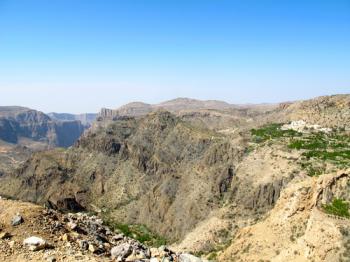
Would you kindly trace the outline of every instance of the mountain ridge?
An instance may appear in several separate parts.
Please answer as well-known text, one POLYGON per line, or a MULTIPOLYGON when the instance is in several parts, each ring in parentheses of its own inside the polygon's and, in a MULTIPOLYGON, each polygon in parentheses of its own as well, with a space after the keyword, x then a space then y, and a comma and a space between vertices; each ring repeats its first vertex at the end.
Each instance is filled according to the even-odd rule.
MULTIPOLYGON (((260 257, 282 261, 312 261, 311 253, 326 261, 332 261, 330 256, 324 256, 324 250, 312 236, 323 226, 321 222, 326 216, 322 205, 331 205, 334 198, 350 201, 348 190, 350 137, 350 95, 318 97, 314 99, 281 104, 263 108, 195 109, 171 112, 161 108, 143 115, 142 111, 128 111, 136 115, 98 117, 91 127, 68 149, 55 149, 34 153, 16 169, 0 176, 0 194, 45 205, 63 211, 73 211, 77 208, 92 212, 97 212, 102 219, 120 225, 144 225, 153 232, 165 238, 174 250, 201 254, 206 258, 215 258, 219 261, 253 261, 260 257), (316 201, 317 209, 313 208, 312 200, 321 189, 323 193, 321 201, 316 201), (272 233, 265 239, 264 230, 270 227, 272 233), (309 216, 306 227, 301 219, 309 216), (280 239, 281 243, 275 244, 276 239, 280 239), (288 214, 288 219, 280 220, 288 214), (265 241, 263 246, 258 241, 265 241)), ((347 239, 337 228, 340 224, 335 217, 326 220, 332 230, 319 231, 323 239, 330 233, 332 245, 332 257, 342 256, 347 239)), ((131 103, 126 109, 144 107, 144 103, 131 103)), ((346 219, 341 226, 350 231, 350 223, 346 219)), ((175 101, 176 106, 187 101, 181 99, 175 101)))

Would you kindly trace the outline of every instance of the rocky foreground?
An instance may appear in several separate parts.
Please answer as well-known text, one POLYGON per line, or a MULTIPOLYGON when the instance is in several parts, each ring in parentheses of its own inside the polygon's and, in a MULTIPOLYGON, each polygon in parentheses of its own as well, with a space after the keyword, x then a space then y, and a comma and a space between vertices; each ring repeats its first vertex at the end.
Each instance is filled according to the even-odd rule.
POLYGON ((71 213, 65 214, 49 209, 29 203, 4 199, 0 199, 0 261, 114 261, 149 261, 153 262, 162 261, 168 261, 199 262, 203 260, 190 254, 184 254, 176 253, 164 246, 157 248, 150 248, 131 238, 124 236, 121 232, 113 231, 107 226, 103 222, 100 218, 82 213, 71 213))

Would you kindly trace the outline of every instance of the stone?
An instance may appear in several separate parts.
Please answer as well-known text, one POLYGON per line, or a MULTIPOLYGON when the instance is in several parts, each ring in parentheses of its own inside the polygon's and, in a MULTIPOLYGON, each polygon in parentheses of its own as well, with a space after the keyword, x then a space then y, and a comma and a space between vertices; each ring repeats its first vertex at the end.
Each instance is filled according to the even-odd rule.
POLYGON ((95 253, 98 251, 98 247, 97 247, 93 244, 89 244, 88 249, 90 252, 95 253))
POLYGON ((179 262, 202 262, 202 259, 199 258, 190 254, 181 254, 179 257, 179 262))
POLYGON ((71 236, 67 234, 65 234, 61 237, 62 239, 62 240, 67 242, 70 241, 71 241, 71 236))
POLYGON ((78 244, 80 248, 80 249, 84 250, 88 250, 89 246, 89 243, 85 240, 80 240, 78 243, 78 244))
POLYGON ((123 240, 124 239, 124 235, 122 234, 118 234, 114 236, 113 235, 112 240, 116 241, 123 240))
POLYGON ((144 259, 148 259, 147 258, 144 252, 140 251, 142 252, 136 253, 137 252, 132 252, 132 254, 125 259, 126 262, 139 261, 143 261, 144 259))
POLYGON ((103 247, 107 249, 110 249, 111 246, 110 243, 103 243, 103 247))
POLYGON ((159 259, 155 257, 152 257, 150 260, 150 262, 159 262, 159 259))
POLYGON ((55 262, 58 260, 53 256, 51 256, 47 258, 46 261, 49 262, 55 262))
POLYGON ((23 223, 24 221, 22 217, 23 216, 17 215, 13 217, 11 222, 12 226, 17 226, 23 223))
POLYGON ((77 226, 77 224, 72 222, 68 222, 67 225, 67 226, 70 230, 74 230, 77 229, 78 224, 77 226))
POLYGON ((0 232, 0 239, 8 239, 12 237, 10 233, 6 232, 0 232))
POLYGON ((49 246, 48 245, 47 242, 43 239, 38 237, 32 236, 34 237, 30 237, 24 240, 23 243, 24 246, 28 246, 29 250, 34 251, 36 251, 44 249, 49 246))
POLYGON ((129 244, 125 243, 120 245, 119 245, 112 248, 111 251, 111 255, 112 259, 122 260, 129 256, 132 252, 132 246, 129 244))
POLYGON ((165 246, 163 245, 159 247, 158 250, 159 255, 157 256, 162 257, 166 257, 169 252, 168 248, 165 246))
POLYGON ((159 257, 160 256, 160 252, 159 252, 158 248, 150 248, 150 252, 152 257, 159 257))
POLYGON ((10 248, 14 248, 16 242, 14 241, 10 241, 8 244, 10 248))

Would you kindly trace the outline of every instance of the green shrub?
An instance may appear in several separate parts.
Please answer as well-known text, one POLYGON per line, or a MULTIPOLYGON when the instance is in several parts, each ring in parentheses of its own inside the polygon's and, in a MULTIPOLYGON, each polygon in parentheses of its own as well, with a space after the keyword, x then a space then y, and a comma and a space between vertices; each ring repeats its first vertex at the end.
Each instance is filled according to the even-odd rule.
POLYGON ((258 142, 263 142, 274 138, 287 137, 292 137, 301 136, 302 134, 296 131, 292 130, 282 130, 281 128, 282 124, 274 123, 272 124, 266 125, 258 129, 253 129, 252 128, 251 133, 254 137, 253 136, 253 141, 258 142))
POLYGON ((214 252, 210 253, 210 254, 207 258, 208 260, 213 261, 217 259, 217 253, 215 252, 214 252))
POLYGON ((341 159, 350 159, 350 150, 338 151, 329 151, 324 150, 320 151, 311 151, 303 153, 303 157, 304 156, 309 159, 310 158, 314 157, 315 158, 319 158, 323 160, 333 160, 335 161, 341 159))
POLYGON ((350 218, 349 209, 349 203, 345 202, 341 199, 336 199, 338 198, 334 199, 333 199, 332 203, 327 205, 323 205, 323 208, 326 213, 342 217, 349 218, 350 218))
POLYGON ((166 239, 152 232, 144 225, 134 225, 116 224, 116 228, 123 232, 126 236, 131 237, 137 240, 142 243, 144 243, 150 246, 154 246, 158 247, 166 244, 166 239))

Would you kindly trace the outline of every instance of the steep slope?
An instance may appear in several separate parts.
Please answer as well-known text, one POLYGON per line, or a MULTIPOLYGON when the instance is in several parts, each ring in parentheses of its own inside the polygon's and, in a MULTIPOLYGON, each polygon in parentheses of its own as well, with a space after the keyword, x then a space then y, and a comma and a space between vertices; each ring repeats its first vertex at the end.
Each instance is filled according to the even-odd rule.
MULTIPOLYGON (((247 240, 247 235, 238 239, 237 234, 265 217, 264 212, 255 207, 273 207, 286 186, 292 185, 316 176, 321 176, 326 173, 350 167, 350 143, 349 128, 349 122, 343 122, 335 119, 346 119, 349 113, 349 108, 338 109, 321 105, 325 101, 333 100, 337 104, 350 98, 348 96, 321 97, 310 101, 298 102, 270 113, 269 117, 273 119, 278 114, 282 121, 305 119, 314 124, 322 123, 334 130, 329 132, 317 131, 323 129, 322 126, 311 125, 312 129, 307 127, 302 131, 298 132, 293 130, 284 129, 282 124, 270 124, 251 130, 251 136, 249 146, 249 154, 236 166, 235 178, 241 178, 241 182, 246 183, 246 186, 236 186, 239 180, 233 180, 230 192, 234 192, 232 197, 224 205, 221 209, 211 212, 207 219, 201 222, 180 242, 174 245, 174 249, 192 251, 200 253, 207 253, 212 258, 217 256, 231 244, 236 247, 234 251, 226 251, 224 255, 219 256, 219 260, 232 261, 257 261, 264 255, 258 249, 262 248, 260 243, 264 241, 266 231, 272 225, 262 224, 261 229, 261 234, 255 244, 257 250, 251 251, 251 246, 242 243, 252 243, 247 240), (320 111, 313 121, 310 119, 316 104, 320 109, 324 107, 325 111, 320 111), (296 111, 290 111, 289 107, 294 107, 296 111), (251 189, 255 194, 248 194, 251 189), (237 241, 242 244, 236 246, 237 241), (250 212, 246 210, 254 209, 250 212)), ((275 252, 282 252, 270 242, 266 242, 271 252, 266 255, 264 259, 270 259, 277 256, 275 252)), ((277 261, 303 261, 299 256, 289 259, 285 252, 277 261)), ((316 245, 314 248, 316 253, 321 252, 321 247, 316 245)), ((266 115, 261 117, 261 123, 266 123, 266 115)), ((324 257, 317 261, 334 261, 324 257)), ((280 238, 285 231, 281 230, 276 238, 280 238)), ((252 236, 249 240, 253 241, 256 236, 252 236)), ((279 216, 275 221, 281 221, 279 216)), ((345 187, 343 193, 347 193, 345 187)), ((290 206, 289 202, 286 206, 290 206)))
POLYGON ((252 226, 244 228, 238 231, 231 246, 220 255, 220 261, 255 261, 259 260, 282 261, 348 261, 350 257, 348 250, 350 222, 348 219, 329 215, 325 213, 323 206, 330 203, 335 198, 340 198, 349 201, 350 170, 345 170, 332 174, 324 175, 320 177, 310 177, 296 183, 292 183, 284 190, 282 195, 274 208, 269 214, 266 219, 252 226))
POLYGON ((350 94, 345 94, 343 95, 323 96, 308 100, 294 102, 292 103, 283 103, 276 109, 268 115, 264 121, 273 122, 286 122, 299 120, 303 120, 311 124, 317 124, 326 127, 336 127, 349 128, 350 118, 350 94))
POLYGON ((19 170, 16 178, 12 175, 4 178, 0 186, 2 194, 16 196, 23 199, 42 203, 49 200, 52 205, 61 208, 84 207, 91 210, 91 203, 105 210, 105 215, 120 222, 138 224, 145 224, 153 230, 173 240, 180 238, 199 221, 205 218, 208 210, 220 206, 220 200, 226 193, 233 176, 233 169, 243 153, 243 148, 221 135, 206 129, 202 130, 192 126, 167 112, 156 112, 139 120, 129 119, 116 121, 106 127, 92 129, 79 140, 74 148, 64 151, 55 150, 36 154, 19 170))
POLYGON ((0 107, 0 139, 9 143, 21 144, 21 139, 29 139, 35 142, 41 142, 44 148, 46 146, 57 146, 66 147, 72 145, 82 133, 84 129, 79 121, 74 121, 58 122, 52 121, 50 117, 39 111, 21 107, 0 107))
MULTIPOLYGON (((274 107, 210 109, 185 110, 173 113, 160 110, 144 115, 145 104, 132 104, 130 112, 137 113, 137 117, 115 114, 107 109, 74 146, 66 150, 52 150, 35 154, 12 174, 6 174, 1 177, 0 193, 18 198, 48 205, 61 210, 87 210, 100 212, 103 218, 118 225, 131 224, 145 225, 152 231, 167 238, 175 250, 185 250, 229 261, 233 259, 254 261, 259 254, 262 258, 295 261, 305 256, 306 248, 302 246, 295 251, 289 240, 282 239, 278 248, 273 248, 273 243, 262 239, 264 230, 271 227, 277 230, 271 238, 277 240, 281 232, 295 230, 293 226, 303 219, 293 220, 277 212, 281 192, 290 192, 288 188, 312 181, 311 177, 331 173, 335 170, 349 168, 350 141, 349 136, 349 94, 320 98, 274 107), (290 125, 281 124, 301 119, 307 122, 306 128, 300 131, 290 129, 290 125), (274 223, 283 218, 287 222, 278 229, 274 223), (252 233, 259 241, 250 238, 250 228, 257 228, 257 233, 252 233), (329 132, 320 131, 323 127, 332 127, 329 132), (247 248, 244 238, 251 244, 247 248), (255 253, 248 252, 252 248, 255 253)), ((312 206, 308 204, 304 206, 301 200, 295 199, 295 203, 305 213, 301 217, 306 220, 313 211, 312 206)), ((322 255, 322 247, 315 245, 311 254, 330 262, 328 255, 322 255)), ((330 244, 330 255, 339 256, 330 244)), ((341 197, 348 201, 347 196, 336 193, 333 197, 341 197)), ((288 200, 293 199, 293 194, 283 193, 288 194, 288 200)), ((280 204, 292 206, 293 202, 280 204)), ((325 219, 321 216, 315 219, 325 219)))

